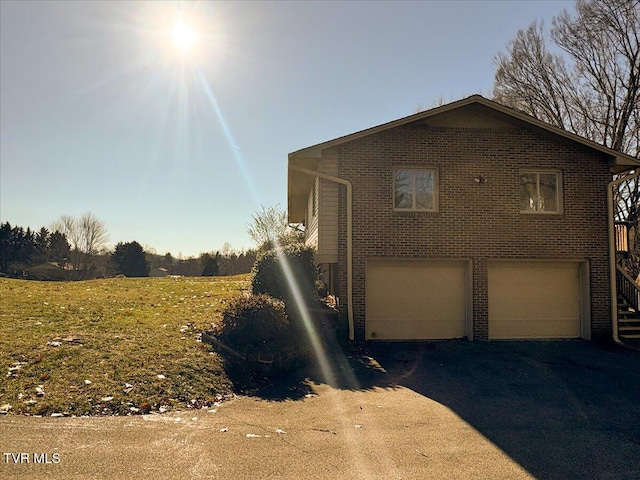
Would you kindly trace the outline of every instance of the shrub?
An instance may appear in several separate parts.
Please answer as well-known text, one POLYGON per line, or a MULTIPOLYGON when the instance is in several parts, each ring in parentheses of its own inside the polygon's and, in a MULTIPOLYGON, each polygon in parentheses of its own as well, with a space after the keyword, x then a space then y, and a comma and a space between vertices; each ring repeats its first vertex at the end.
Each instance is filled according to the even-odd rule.
MULTIPOLYGON (((284 272, 281 259, 276 250, 271 249, 258 258, 253 267, 252 290, 254 294, 266 294, 284 301, 290 307, 294 305, 294 295, 284 272)), ((314 252, 313 248, 300 243, 283 246, 280 251, 291 269, 292 279, 297 285, 304 300, 310 301, 314 298, 315 282, 317 275, 317 267, 314 261, 314 252)))
POLYGON ((240 353, 261 352, 277 352, 282 350, 290 344, 291 338, 288 318, 282 301, 266 295, 251 295, 236 298, 229 302, 222 314, 222 325, 218 338, 224 343, 240 353))

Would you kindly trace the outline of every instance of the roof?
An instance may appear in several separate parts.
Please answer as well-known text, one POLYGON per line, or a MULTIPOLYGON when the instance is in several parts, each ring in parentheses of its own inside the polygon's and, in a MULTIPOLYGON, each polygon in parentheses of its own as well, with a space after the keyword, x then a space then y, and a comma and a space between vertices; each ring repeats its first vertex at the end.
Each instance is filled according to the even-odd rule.
MULTIPOLYGON (((479 113, 493 117, 495 120, 518 125, 524 128, 535 129, 585 146, 601 153, 608 158, 612 173, 623 172, 640 166, 640 160, 544 122, 522 112, 490 100, 480 95, 473 95, 460 100, 347 135, 298 150, 289 154, 288 159, 290 165, 295 165, 310 169, 316 169, 318 160, 322 155, 323 150, 334 147, 371 135, 405 125, 425 122, 434 117, 449 113, 462 108, 471 109, 479 113)), ((304 210, 300 210, 300 200, 306 206, 306 197, 311 180, 309 176, 289 169, 288 201, 289 205, 289 222, 299 222, 304 216, 304 210), (291 203, 295 196, 295 206, 291 203), (298 197, 304 195, 303 199, 298 197)))

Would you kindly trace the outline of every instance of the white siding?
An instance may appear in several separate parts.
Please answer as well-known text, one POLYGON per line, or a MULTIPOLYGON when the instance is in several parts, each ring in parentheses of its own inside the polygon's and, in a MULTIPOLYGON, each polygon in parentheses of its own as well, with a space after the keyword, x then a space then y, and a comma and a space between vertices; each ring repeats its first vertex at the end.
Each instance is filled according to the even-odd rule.
MULTIPOLYGON (((317 256, 316 260, 320 263, 336 263, 338 259, 338 193, 339 185, 335 182, 324 179, 320 179, 318 187, 318 205, 317 246, 317 256)), ((338 176, 338 159, 337 155, 330 155, 323 158, 319 163, 319 172, 335 176, 338 176)))
POLYGON ((314 183, 315 187, 310 190, 308 196, 306 218, 307 222, 305 230, 305 244, 310 245, 318 249, 318 208, 315 209, 315 216, 314 213, 314 200, 317 207, 318 203, 319 192, 318 183, 318 178, 315 178, 314 183))

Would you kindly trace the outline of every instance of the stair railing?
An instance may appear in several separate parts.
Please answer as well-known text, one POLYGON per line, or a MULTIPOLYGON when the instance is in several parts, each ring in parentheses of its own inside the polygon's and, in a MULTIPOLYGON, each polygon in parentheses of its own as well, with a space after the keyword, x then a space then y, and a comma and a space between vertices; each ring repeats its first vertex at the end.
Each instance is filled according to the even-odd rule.
POLYGON ((638 285, 626 271, 619 266, 616 266, 616 280, 617 290, 620 295, 633 307, 636 312, 640 312, 639 303, 640 305, 640 285, 638 285))

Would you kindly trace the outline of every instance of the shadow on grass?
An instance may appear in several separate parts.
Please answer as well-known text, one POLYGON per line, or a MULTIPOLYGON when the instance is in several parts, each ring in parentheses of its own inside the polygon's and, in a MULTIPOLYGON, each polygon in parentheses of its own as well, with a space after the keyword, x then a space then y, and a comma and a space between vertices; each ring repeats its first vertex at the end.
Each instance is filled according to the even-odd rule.
POLYGON ((371 391, 375 388, 406 388, 448 407, 538 479, 625 478, 640 479, 640 353, 613 346, 603 346, 581 341, 516 342, 485 342, 447 341, 428 343, 381 343, 341 348, 336 341, 327 343, 326 349, 332 361, 333 378, 325 379, 317 363, 311 357, 301 366, 274 379, 272 383, 249 394, 270 401, 299 400, 312 393, 316 384, 328 384, 340 390, 371 391))

